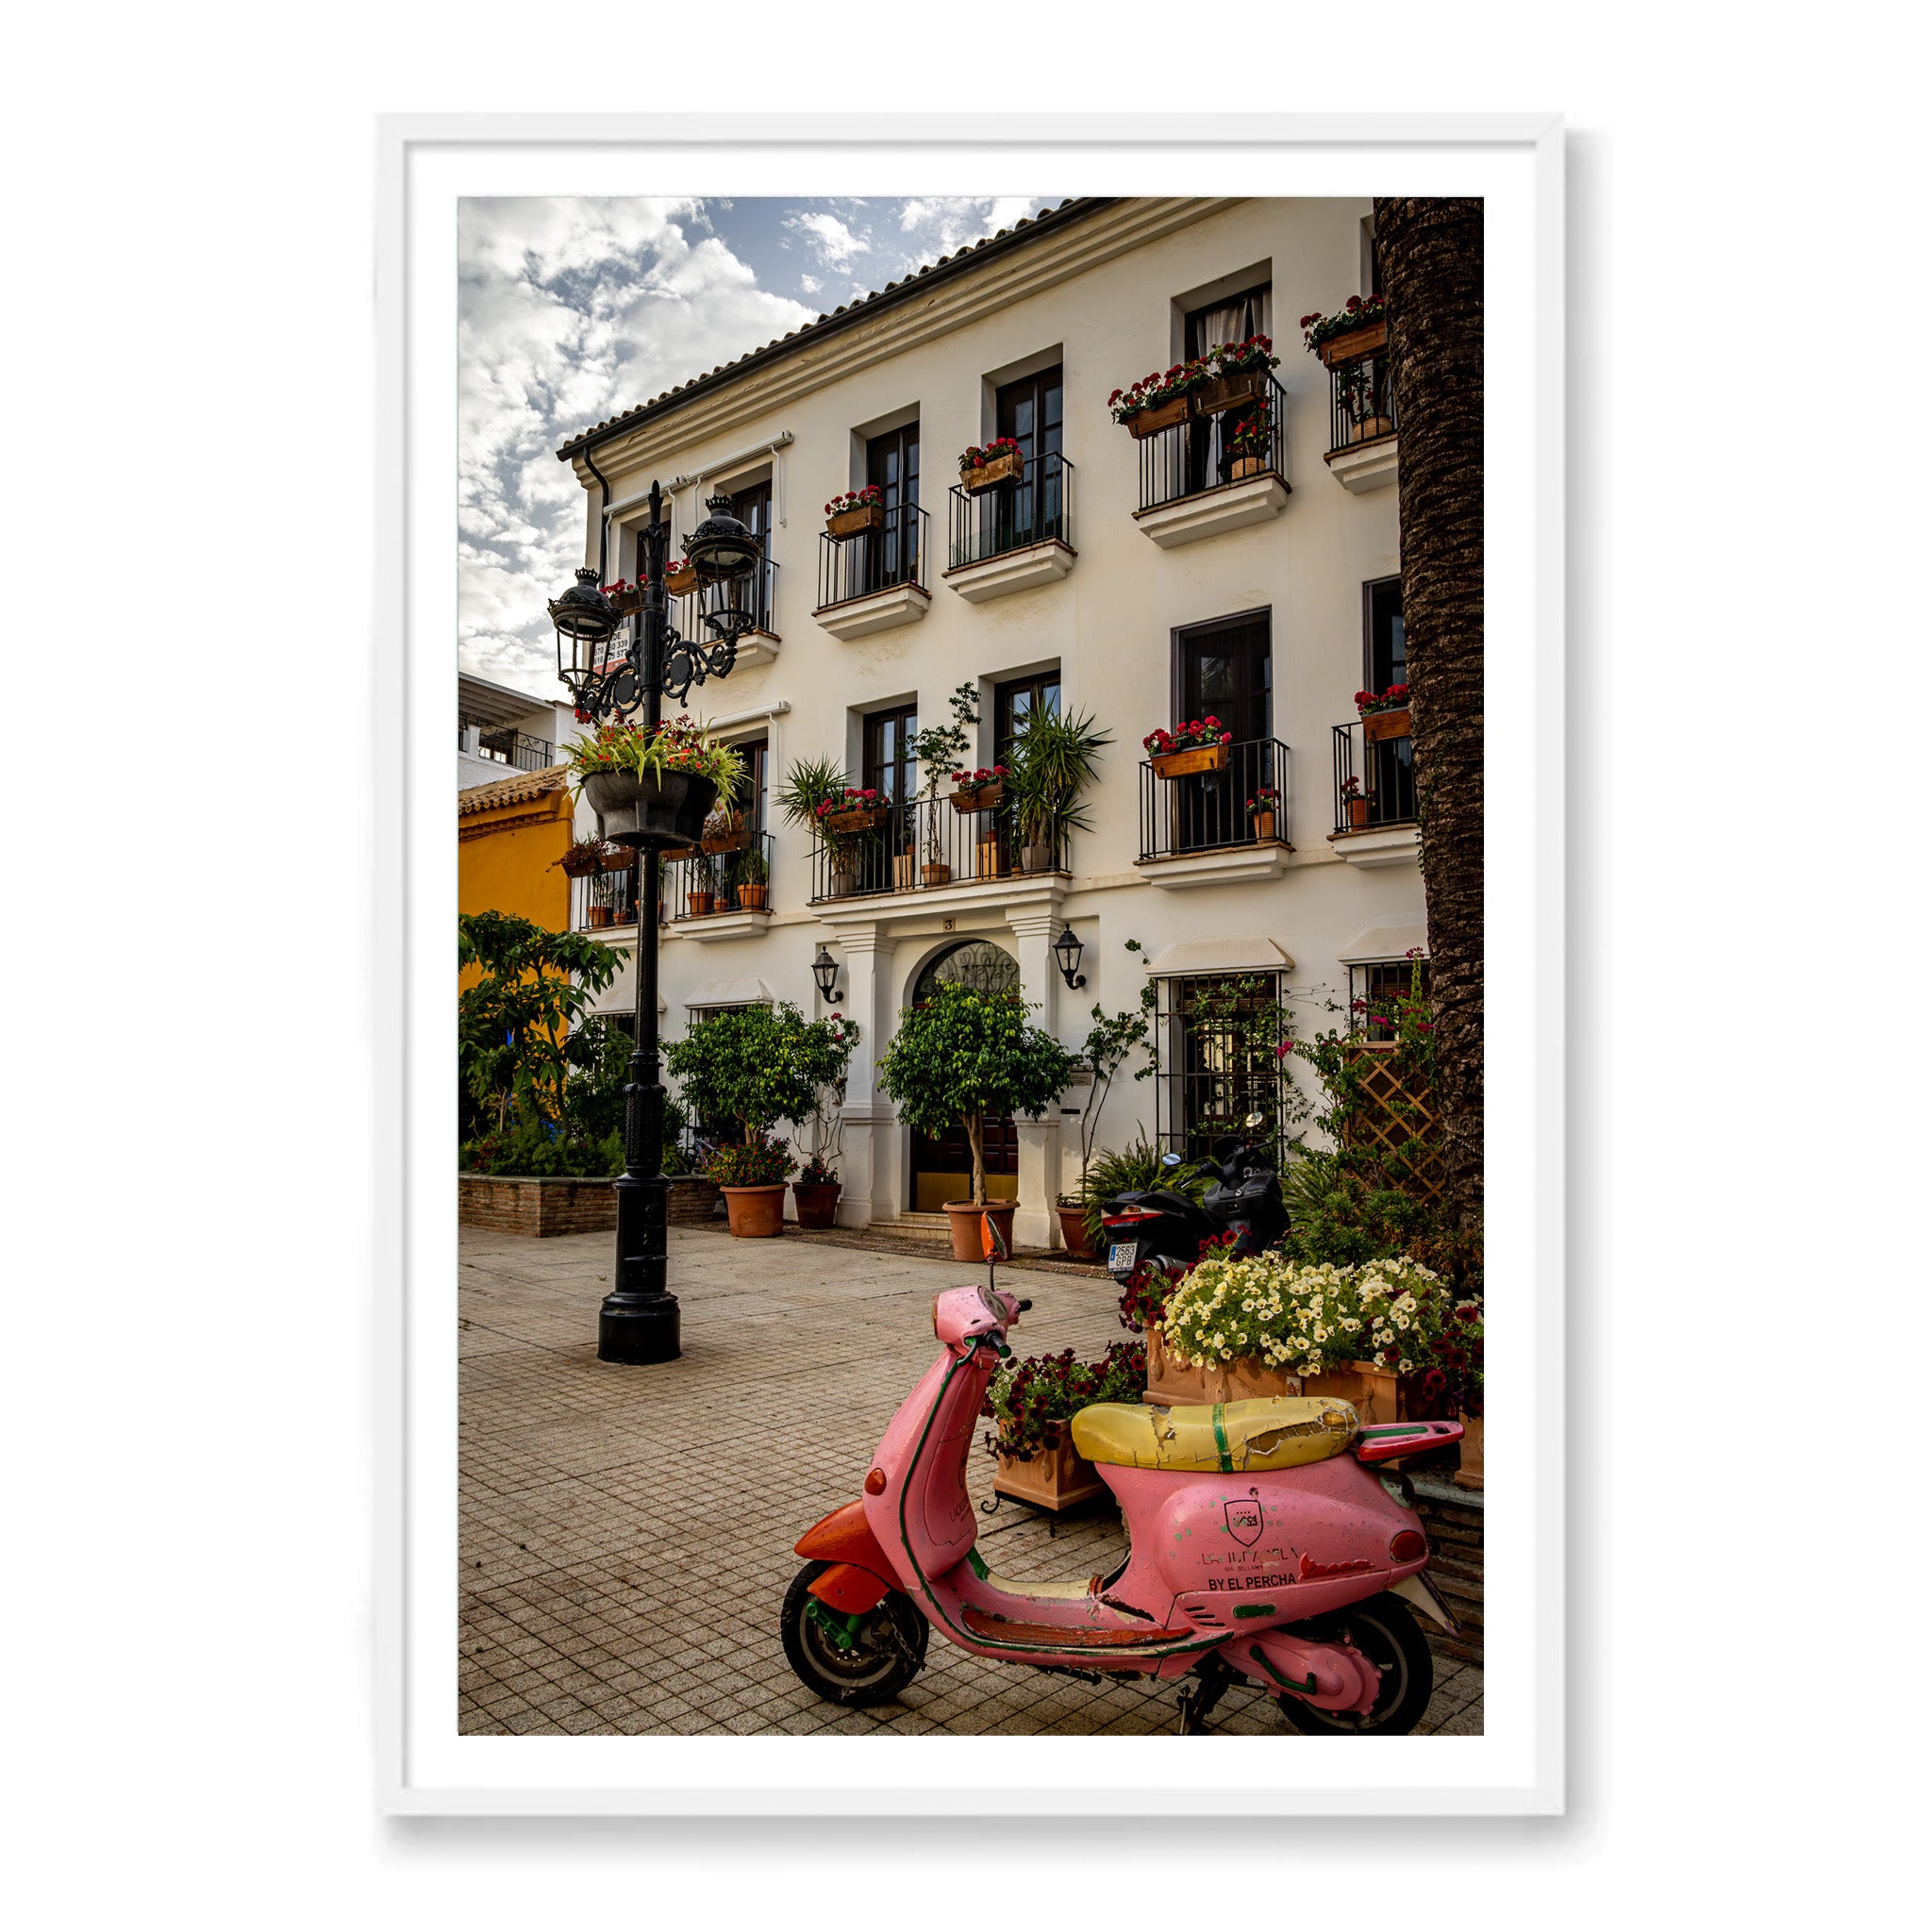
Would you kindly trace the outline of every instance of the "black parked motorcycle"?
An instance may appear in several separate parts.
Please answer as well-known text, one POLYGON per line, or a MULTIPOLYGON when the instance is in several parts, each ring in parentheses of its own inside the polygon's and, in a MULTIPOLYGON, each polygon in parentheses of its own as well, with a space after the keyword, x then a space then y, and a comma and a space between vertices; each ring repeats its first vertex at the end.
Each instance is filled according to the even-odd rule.
MULTIPOLYGON (((1254 1141, 1228 1136, 1214 1142, 1209 1157, 1185 1167, 1177 1154, 1163 1155, 1162 1165, 1175 1181, 1198 1175, 1211 1182, 1198 1203, 1175 1187, 1126 1191, 1103 1203, 1102 1220, 1108 1238, 1108 1270, 1123 1286, 1141 1266, 1190 1266, 1197 1259, 1203 1241, 1234 1232, 1236 1253, 1252 1253, 1277 1241, 1289 1225, 1277 1173, 1271 1159, 1254 1141)), ((1249 1134, 1265 1123, 1263 1115, 1252 1113, 1243 1124, 1249 1134)))

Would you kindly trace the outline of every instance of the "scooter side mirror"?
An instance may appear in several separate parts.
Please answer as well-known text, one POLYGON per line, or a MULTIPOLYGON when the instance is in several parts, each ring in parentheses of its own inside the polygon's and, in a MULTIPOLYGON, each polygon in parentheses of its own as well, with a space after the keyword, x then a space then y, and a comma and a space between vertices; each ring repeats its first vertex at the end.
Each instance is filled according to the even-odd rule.
POLYGON ((1180 1156, 1173 1152, 1168 1152, 1160 1157, 1160 1165, 1164 1168, 1173 1168, 1180 1165, 1180 1156))
POLYGON ((1008 1259, 1010 1251, 998 1224, 990 1214, 983 1213, 981 1221, 982 1256, 991 1263, 1008 1259))
POLYGON ((1265 1124, 1265 1117, 1261 1112, 1252 1112, 1244 1119, 1243 1125, 1245 1129, 1251 1132, 1265 1124))

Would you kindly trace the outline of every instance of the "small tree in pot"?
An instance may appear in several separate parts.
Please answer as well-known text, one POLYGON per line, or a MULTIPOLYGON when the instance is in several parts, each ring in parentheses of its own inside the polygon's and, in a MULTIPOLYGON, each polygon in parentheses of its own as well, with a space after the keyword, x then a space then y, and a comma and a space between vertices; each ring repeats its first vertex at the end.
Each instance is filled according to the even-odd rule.
MULTIPOLYGON (((954 1257, 968 1261, 980 1258, 977 1215, 987 1208, 984 1120, 1022 1112, 1038 1119, 1070 1082, 1075 1063, 1054 1036, 1027 1022, 1027 1005, 1017 992, 986 991, 941 981, 923 1004, 901 1011, 898 1031, 879 1064, 880 1089, 897 1104, 901 1119, 915 1130, 938 1137, 958 1124, 965 1130, 972 1155, 971 1201, 943 1204, 953 1219, 954 1257)), ((992 1208, 1010 1242, 1010 1221, 1016 1204, 999 1203, 992 1208)))
POLYGON ((1069 830, 1091 831, 1091 823, 1076 801, 1097 776, 1097 754, 1113 741, 1098 730, 1091 713, 1068 719, 1056 708, 1040 708, 1030 712, 1016 732, 1008 754, 1009 768, 1006 782, 1006 803, 1011 808, 1021 842, 1023 868, 1029 873, 1050 871, 1058 861, 1060 838, 1069 830))
POLYGON ((922 880, 926 885, 946 884, 951 874, 943 842, 938 797, 942 780, 967 758, 973 747, 972 732, 979 723, 977 686, 969 680, 957 688, 950 698, 951 724, 926 726, 914 736, 909 747, 924 775, 924 791, 926 804, 922 880))

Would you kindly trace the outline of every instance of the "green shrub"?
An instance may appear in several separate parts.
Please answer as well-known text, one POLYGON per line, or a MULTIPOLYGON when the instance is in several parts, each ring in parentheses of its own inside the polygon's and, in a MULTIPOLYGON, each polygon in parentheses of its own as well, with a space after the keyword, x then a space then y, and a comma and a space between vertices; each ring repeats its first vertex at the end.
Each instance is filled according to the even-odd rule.
POLYGON ((1207 1179, 1195 1176, 1178 1180, 1160 1165, 1160 1151, 1140 1137, 1121 1151, 1103 1151, 1094 1156, 1087 1170, 1079 1199, 1085 1208, 1085 1224, 1090 1243, 1098 1246, 1104 1233, 1101 1212, 1103 1202, 1124 1192, 1163 1187, 1198 1201, 1206 1191, 1207 1179))

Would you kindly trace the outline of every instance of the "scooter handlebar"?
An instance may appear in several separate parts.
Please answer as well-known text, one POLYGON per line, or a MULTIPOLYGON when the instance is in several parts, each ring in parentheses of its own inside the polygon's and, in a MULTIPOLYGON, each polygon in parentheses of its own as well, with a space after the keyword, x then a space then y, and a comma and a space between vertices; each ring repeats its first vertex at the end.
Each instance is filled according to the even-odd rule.
POLYGON ((1018 1312, 1023 1313, 1029 1311, 1033 1307, 1033 1304, 1030 1298, 1018 1299, 1017 1306, 1018 1312))

